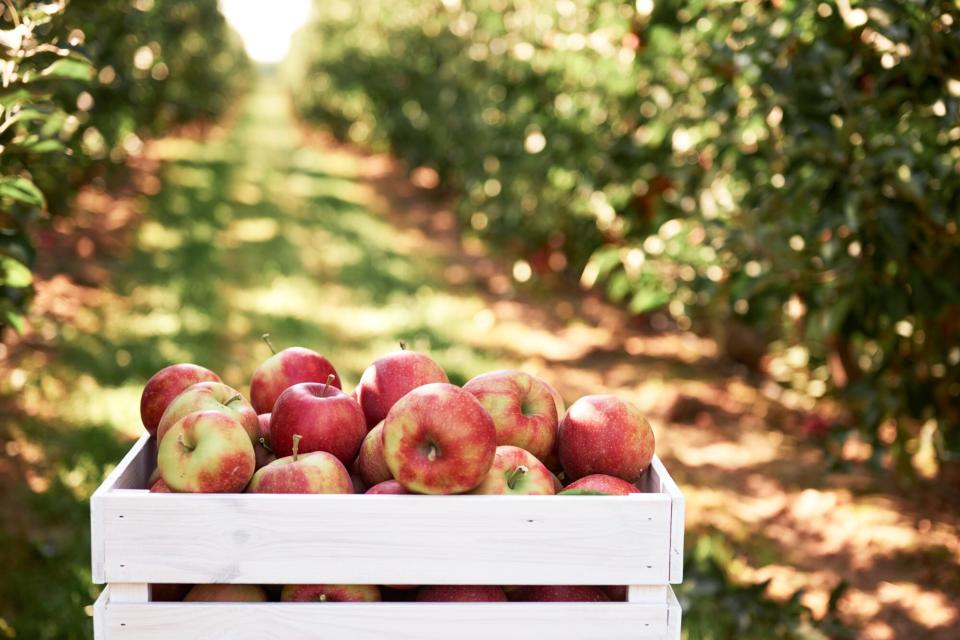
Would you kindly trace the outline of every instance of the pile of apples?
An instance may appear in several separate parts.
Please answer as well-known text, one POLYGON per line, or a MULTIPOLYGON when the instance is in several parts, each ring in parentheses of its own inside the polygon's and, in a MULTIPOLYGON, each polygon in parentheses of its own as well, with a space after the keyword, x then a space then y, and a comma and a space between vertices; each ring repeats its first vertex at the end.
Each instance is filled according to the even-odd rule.
MULTIPOLYGON (((563 399, 549 383, 519 370, 499 370, 476 376, 461 388, 450 383, 444 370, 426 354, 403 349, 379 358, 366 369, 352 395, 344 392, 335 367, 321 353, 294 346, 272 354, 252 375, 249 401, 210 370, 194 364, 174 364, 159 371, 146 383, 140 403, 144 427, 157 438, 157 467, 150 482, 150 492, 191 492, 544 495, 624 495, 640 491, 635 484, 654 457, 654 435, 648 422, 633 405, 612 395, 591 395, 580 398, 565 411, 563 399)), ((553 597, 551 588, 568 598, 582 590, 585 599, 606 599, 601 588, 539 587, 517 591, 539 601, 553 597)), ((339 590, 357 587, 356 599, 369 600, 373 593, 359 585, 311 585, 339 590)), ((459 588, 475 595, 490 589, 475 587, 437 587, 449 600, 459 588)), ((289 599, 300 599, 304 591, 290 588, 289 599)))

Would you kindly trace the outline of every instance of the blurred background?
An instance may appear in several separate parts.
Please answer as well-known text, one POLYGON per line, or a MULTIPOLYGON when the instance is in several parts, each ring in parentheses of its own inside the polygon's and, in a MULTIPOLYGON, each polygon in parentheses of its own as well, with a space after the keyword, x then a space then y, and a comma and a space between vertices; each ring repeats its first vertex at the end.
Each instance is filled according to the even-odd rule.
POLYGON ((960 9, 947 0, 635 0, 348 0, 251 2, 224 0, 3 1, 0 17, 0 638, 92 638, 88 497, 139 434, 139 393, 150 374, 173 361, 197 361, 243 391, 267 350, 257 337, 269 331, 278 345, 304 345, 328 355, 350 389, 367 363, 403 340, 437 358, 457 384, 488 368, 521 367, 554 382, 569 403, 584 393, 615 392, 641 406, 656 427, 659 453, 686 493, 688 509, 683 631, 687 639, 956 638, 960 632, 960 173, 960 9))

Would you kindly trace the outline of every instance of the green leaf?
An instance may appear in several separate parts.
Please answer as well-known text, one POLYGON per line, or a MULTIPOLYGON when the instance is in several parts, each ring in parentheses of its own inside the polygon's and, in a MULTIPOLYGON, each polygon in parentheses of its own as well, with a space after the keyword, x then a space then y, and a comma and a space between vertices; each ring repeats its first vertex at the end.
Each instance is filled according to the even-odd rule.
POLYGON ((15 330, 18 334, 22 334, 24 329, 24 315, 12 310, 7 310, 4 315, 4 322, 15 330))
POLYGON ((3 257, 0 260, 0 281, 5 287, 26 288, 32 285, 33 277, 29 268, 19 261, 11 258, 3 257))
POLYGON ((88 61, 71 58, 61 58, 54 62, 40 73, 40 76, 44 78, 55 78, 79 80, 88 80, 92 78, 93 74, 93 68, 88 61))
POLYGON ((21 176, 7 177, 0 178, 0 198, 5 198, 41 207, 46 207, 45 199, 41 191, 29 180, 21 176))

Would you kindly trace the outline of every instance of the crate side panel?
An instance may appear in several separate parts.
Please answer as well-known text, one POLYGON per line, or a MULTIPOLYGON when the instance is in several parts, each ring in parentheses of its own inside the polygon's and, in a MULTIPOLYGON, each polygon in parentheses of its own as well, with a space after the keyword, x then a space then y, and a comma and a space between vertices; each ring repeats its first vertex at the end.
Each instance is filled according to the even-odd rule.
POLYGON ((669 566, 670 500, 659 494, 640 497, 443 496, 187 495, 116 492, 103 501, 108 550, 105 569, 110 582, 352 583, 401 584, 666 584, 669 566))
POLYGON ((656 473, 660 486, 660 492, 670 498, 671 504, 669 550, 669 583, 678 584, 682 582, 684 552, 685 502, 683 494, 658 457, 655 457, 652 464, 653 469, 656 473))
POLYGON ((168 640, 172 638, 201 638, 205 640, 258 640, 281 637, 287 640, 414 640, 488 640, 492 637, 508 637, 522 630, 536 630, 535 637, 548 637, 552 640, 614 640, 667 639, 667 604, 657 605, 578 603, 355 603, 315 604, 154 603, 111 605, 107 611, 108 640, 168 640))

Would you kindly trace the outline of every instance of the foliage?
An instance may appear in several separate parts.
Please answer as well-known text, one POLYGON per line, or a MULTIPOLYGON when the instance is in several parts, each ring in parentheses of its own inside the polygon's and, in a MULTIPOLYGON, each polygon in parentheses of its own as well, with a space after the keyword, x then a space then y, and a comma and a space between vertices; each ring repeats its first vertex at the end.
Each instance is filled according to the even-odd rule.
POLYGON ((523 255, 537 275, 566 270, 639 313, 664 308, 682 328, 712 330, 733 355, 744 332, 761 343, 762 364, 800 406, 811 408, 813 399, 836 394, 854 411, 848 421, 906 468, 918 447, 941 460, 960 453, 960 285, 948 275, 960 269, 960 179, 956 168, 960 153, 960 12, 952 2, 891 0, 852 2, 639 0, 630 4, 605 0, 445 0, 441 2, 316 2, 314 23, 302 33, 291 64, 297 108, 304 117, 329 123, 341 136, 398 152, 414 166, 427 166, 461 195, 458 211, 469 228, 523 255))
POLYGON ((686 556, 684 570, 684 584, 678 588, 678 596, 684 611, 683 617, 684 637, 688 640, 724 640, 731 638, 746 640, 776 638, 784 640, 836 640, 851 637, 850 632, 835 617, 836 604, 846 587, 842 582, 831 595, 827 614, 823 620, 815 620, 809 609, 801 604, 802 591, 797 591, 785 602, 775 601, 764 595, 769 582, 745 585, 736 583, 730 575, 731 554, 723 538, 715 533, 699 536, 686 556))
POLYGON ((222 114, 245 81, 248 64, 237 36, 228 28, 214 0, 196 2, 181 0, 156 4, 151 0, 73 0, 69 2, 29 3, 22 1, 8 3, 2 14, 4 65, 0 135, 2 202, 0 246, 0 325, 22 329, 23 312, 30 295, 35 254, 30 238, 31 227, 51 214, 63 213, 79 187, 93 180, 101 180, 109 167, 122 167, 127 155, 142 148, 142 138, 160 134, 177 125, 222 114))

